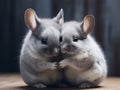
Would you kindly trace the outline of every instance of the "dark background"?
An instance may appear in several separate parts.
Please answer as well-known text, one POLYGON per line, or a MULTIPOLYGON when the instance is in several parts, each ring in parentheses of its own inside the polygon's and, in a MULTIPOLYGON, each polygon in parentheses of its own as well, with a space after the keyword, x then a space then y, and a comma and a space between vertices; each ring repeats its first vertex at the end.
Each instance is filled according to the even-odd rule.
POLYGON ((98 42, 102 47, 105 53, 107 60, 109 72, 110 77, 111 76, 120 76, 120 9, 120 0, 0 0, 0 72, 18 72, 19 70, 19 56, 20 50, 22 43, 22 41, 27 31, 27 27, 25 26, 24 19, 24 13, 27 8, 34 8, 39 17, 44 18, 51 18, 55 16, 59 11, 62 7, 64 9, 65 17, 65 21, 74 20, 81 21, 85 15, 89 14, 93 14, 95 16, 96 22, 95 29, 93 33, 98 42))

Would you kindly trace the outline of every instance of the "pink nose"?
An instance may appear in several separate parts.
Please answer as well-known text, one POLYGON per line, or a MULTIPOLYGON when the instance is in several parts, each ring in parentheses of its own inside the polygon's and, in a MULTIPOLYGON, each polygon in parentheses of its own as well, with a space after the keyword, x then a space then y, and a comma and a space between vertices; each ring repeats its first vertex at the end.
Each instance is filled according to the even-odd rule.
POLYGON ((70 50, 66 47, 67 48, 63 48, 63 51, 68 51, 70 50))
POLYGON ((62 47, 62 52, 65 53, 69 52, 70 49, 68 45, 62 47))

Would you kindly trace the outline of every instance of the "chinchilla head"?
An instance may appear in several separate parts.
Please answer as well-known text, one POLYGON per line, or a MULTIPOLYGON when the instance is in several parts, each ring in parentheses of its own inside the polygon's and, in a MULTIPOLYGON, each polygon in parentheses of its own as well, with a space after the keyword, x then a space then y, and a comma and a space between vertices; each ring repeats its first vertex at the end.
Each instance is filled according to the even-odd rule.
POLYGON ((74 21, 67 22, 63 24, 61 30, 62 28, 61 33, 61 51, 62 53, 70 55, 75 54, 81 51, 84 51, 85 49, 85 45, 88 45, 89 39, 88 40, 89 36, 88 34, 94 29, 95 19, 94 21, 94 16, 90 15, 86 15, 88 16, 85 16, 82 22, 78 22, 74 21))
POLYGON ((38 17, 33 9, 27 9, 25 13, 25 22, 27 26, 30 30, 31 32, 31 36, 29 40, 30 43, 34 49, 35 50, 41 55, 49 57, 56 56, 59 52, 59 46, 60 42, 59 44, 60 30, 61 26, 64 21, 63 18, 63 10, 61 9, 59 13, 58 12, 57 16, 51 19, 44 19, 38 18, 38 17))

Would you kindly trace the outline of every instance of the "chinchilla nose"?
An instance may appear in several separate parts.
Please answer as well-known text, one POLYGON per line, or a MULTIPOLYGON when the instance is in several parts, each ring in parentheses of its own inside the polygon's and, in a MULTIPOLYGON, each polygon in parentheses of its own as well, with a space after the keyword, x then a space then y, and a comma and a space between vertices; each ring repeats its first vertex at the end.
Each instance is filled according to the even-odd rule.
POLYGON ((69 52, 70 48, 70 45, 63 45, 61 49, 62 53, 66 53, 69 52))
POLYGON ((53 56, 57 55, 59 51, 58 48, 54 48, 51 52, 52 56, 53 56))

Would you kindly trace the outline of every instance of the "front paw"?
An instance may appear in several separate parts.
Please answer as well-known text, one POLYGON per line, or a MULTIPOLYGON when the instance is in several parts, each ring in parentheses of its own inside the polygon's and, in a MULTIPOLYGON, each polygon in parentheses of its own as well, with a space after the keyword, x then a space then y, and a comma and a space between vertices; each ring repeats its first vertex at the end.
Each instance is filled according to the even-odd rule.
POLYGON ((63 60, 59 62, 59 68, 65 68, 68 64, 67 60, 63 60))
POLYGON ((50 68, 52 70, 58 69, 57 68, 57 63, 55 62, 53 63, 51 63, 50 68))

